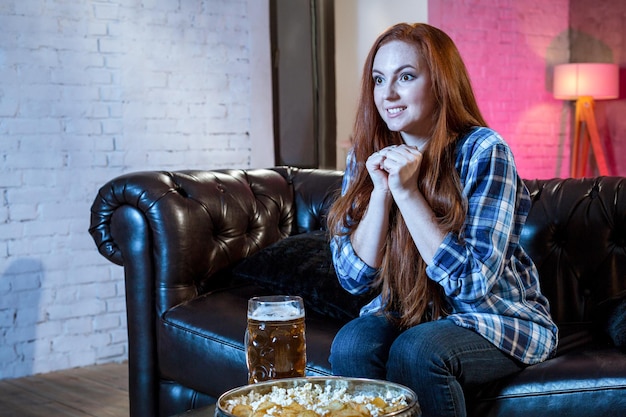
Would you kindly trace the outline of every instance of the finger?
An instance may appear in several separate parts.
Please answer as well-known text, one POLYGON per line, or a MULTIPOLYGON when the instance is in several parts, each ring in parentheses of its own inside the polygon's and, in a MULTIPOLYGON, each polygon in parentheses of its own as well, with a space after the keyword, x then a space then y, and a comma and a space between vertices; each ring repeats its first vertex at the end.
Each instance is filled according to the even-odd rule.
POLYGON ((369 156, 369 157, 367 161, 369 163, 380 164, 380 162, 386 157, 379 152, 376 152, 369 156))
POLYGON ((402 162, 404 161, 393 158, 389 157, 385 158, 381 165, 382 168, 389 173, 390 172, 395 172, 404 163, 402 162))
POLYGON ((366 164, 368 171, 373 172, 371 171, 385 170, 384 166, 384 162, 386 158, 378 153, 375 153, 370 156, 367 161, 366 164))

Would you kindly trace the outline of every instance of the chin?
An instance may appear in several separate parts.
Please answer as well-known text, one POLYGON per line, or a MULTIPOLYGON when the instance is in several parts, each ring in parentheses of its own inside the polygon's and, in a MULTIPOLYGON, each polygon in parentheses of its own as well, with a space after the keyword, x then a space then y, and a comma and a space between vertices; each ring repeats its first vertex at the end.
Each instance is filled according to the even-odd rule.
POLYGON ((401 133, 404 132, 403 127, 405 126, 399 126, 398 124, 392 123, 386 123, 388 129, 393 132, 397 132, 401 133))

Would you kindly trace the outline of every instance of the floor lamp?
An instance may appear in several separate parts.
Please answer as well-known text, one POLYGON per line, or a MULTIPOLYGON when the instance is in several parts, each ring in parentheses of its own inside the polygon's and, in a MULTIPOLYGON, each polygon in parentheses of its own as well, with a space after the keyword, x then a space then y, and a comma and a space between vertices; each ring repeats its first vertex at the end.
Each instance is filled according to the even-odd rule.
POLYGON ((568 100, 576 100, 575 123, 574 137, 572 142, 570 172, 571 177, 579 178, 584 176, 589 157, 590 146, 600 175, 608 175, 609 173, 604 150, 599 136, 594 111, 594 100, 613 99, 617 98, 619 94, 619 85, 618 66, 614 64, 594 63, 574 63, 554 66, 554 98, 568 100))

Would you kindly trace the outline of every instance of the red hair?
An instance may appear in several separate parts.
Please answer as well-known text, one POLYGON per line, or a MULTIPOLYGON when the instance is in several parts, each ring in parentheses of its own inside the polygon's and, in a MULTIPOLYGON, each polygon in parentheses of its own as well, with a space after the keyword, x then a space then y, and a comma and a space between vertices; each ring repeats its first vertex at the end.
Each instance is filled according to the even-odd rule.
MULTIPOLYGON (((433 126, 428 144, 424 151, 418 186, 434 212, 443 230, 460 234, 465 220, 466 206, 455 165, 455 148, 459 137, 473 127, 486 125, 476 102, 467 71, 458 50, 448 35, 433 26, 421 23, 411 24, 402 23, 393 26, 379 36, 367 56, 363 71, 361 90, 353 132, 353 179, 345 194, 337 199, 329 213, 328 223, 331 234, 352 233, 365 213, 373 185, 364 163, 370 155, 390 145, 403 143, 400 133, 390 131, 376 109, 373 96, 374 84, 372 73, 374 59, 381 46, 393 41, 402 41, 415 47, 423 65, 429 69, 435 105, 433 116, 433 126)), ((399 211, 394 204, 390 217, 390 226, 384 246, 384 254, 378 277, 374 285, 380 287, 388 310, 399 312, 401 325, 407 327, 445 315, 445 305, 440 287, 426 276, 426 265, 418 252, 399 211)))

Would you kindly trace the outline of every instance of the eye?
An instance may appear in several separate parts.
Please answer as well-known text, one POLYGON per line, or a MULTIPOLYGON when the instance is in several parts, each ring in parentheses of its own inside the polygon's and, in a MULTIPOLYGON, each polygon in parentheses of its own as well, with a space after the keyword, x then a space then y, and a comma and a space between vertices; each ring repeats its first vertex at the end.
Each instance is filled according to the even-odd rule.
POLYGON ((416 78, 415 77, 415 76, 411 75, 413 74, 406 73, 401 74, 401 75, 399 79, 402 81, 410 81, 416 78))
POLYGON ((383 82, 384 81, 382 77, 378 75, 374 75, 376 76, 373 76, 373 81, 375 85, 381 85, 383 82))

